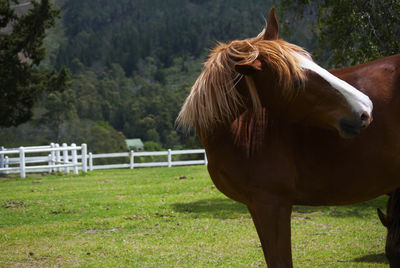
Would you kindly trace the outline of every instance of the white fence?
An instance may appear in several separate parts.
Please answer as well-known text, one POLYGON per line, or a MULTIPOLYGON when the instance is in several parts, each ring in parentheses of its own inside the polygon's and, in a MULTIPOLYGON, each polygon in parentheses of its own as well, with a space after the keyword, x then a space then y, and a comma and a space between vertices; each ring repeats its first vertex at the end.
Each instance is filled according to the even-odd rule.
POLYGON ((62 146, 53 143, 48 146, 22 147, 10 149, 0 148, 0 173, 4 174, 15 173, 19 173, 22 178, 26 178, 26 173, 31 172, 61 172, 68 173, 72 170, 77 175, 79 171, 86 172, 89 170, 127 168, 133 169, 140 167, 169 167, 187 165, 207 165, 207 159, 204 149, 186 150, 174 150, 151 152, 131 152, 97 154, 87 153, 87 144, 82 144, 81 146, 62 144, 62 146), (129 156, 129 163, 102 165, 93 165, 93 159, 112 158, 125 158, 125 162, 129 156), (173 161, 173 155, 186 155, 189 154, 200 154, 204 156, 199 160, 183 160, 173 161), (165 161, 161 161, 142 162, 143 160, 135 162, 135 157, 150 157, 154 157, 165 156, 165 161), (47 152, 48 155, 37 156, 37 154, 42 154, 47 152))
POLYGON ((65 143, 61 146, 52 143, 50 146, 38 146, 22 147, 9 149, 1 148, 0 153, 0 173, 6 174, 13 173, 19 173, 22 178, 26 178, 26 173, 31 172, 63 172, 68 173, 72 170, 77 175, 79 169, 87 173, 87 147, 85 143, 80 146, 73 144, 69 146, 65 143), (44 153, 49 155, 40 155, 44 153))
POLYGON ((204 149, 186 150, 173 150, 169 149, 168 151, 144 152, 134 152, 134 151, 119 153, 95 154, 89 153, 88 157, 89 161, 89 170, 104 169, 124 168, 128 168, 132 169, 140 167, 169 167, 187 165, 207 165, 207 160, 206 155, 204 149), (93 165, 93 159, 106 158, 114 158, 116 157, 129 157, 130 160, 129 163, 120 164, 104 165, 93 165), (143 157, 145 156, 166 156, 166 161, 160 162, 155 162, 135 163, 135 157, 143 157), (204 155, 203 159, 198 160, 173 161, 172 156, 175 155, 182 155, 185 154, 200 154, 204 155))

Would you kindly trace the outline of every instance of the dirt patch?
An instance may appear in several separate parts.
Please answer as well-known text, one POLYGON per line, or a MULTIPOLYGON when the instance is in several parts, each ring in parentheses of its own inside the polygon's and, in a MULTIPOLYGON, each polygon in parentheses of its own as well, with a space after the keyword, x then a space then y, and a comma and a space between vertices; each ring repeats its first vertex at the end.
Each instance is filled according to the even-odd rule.
POLYGON ((176 177, 175 180, 182 180, 195 179, 192 177, 190 177, 183 175, 182 176, 176 177))
POLYGON ((64 209, 55 210, 51 210, 50 213, 53 214, 57 215, 58 214, 65 213, 69 214, 71 213, 75 213, 75 211, 67 209, 66 209, 62 208, 64 209))
POLYGON ((91 234, 95 233, 108 231, 111 232, 115 232, 119 230, 121 228, 119 227, 113 227, 111 228, 93 228, 87 229, 83 232, 86 234, 91 234))
POLYGON ((133 215, 129 216, 124 216, 123 218, 126 220, 130 220, 139 219, 139 220, 143 218, 142 216, 138 215, 133 215))
POLYGON ((9 202, 5 202, 3 205, 3 207, 8 208, 23 207, 27 206, 26 205, 23 201, 7 201, 9 202))
POLYGON ((175 215, 167 214, 162 214, 158 212, 156 212, 153 214, 157 217, 167 218, 170 217, 177 217, 175 215))

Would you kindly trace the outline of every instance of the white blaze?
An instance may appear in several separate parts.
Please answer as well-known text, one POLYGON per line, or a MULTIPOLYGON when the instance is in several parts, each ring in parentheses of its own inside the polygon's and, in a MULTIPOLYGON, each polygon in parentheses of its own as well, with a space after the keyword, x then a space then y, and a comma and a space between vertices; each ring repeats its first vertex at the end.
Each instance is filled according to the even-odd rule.
POLYGON ((346 82, 340 79, 321 67, 311 60, 301 55, 299 55, 300 62, 300 66, 305 69, 311 70, 319 75, 324 79, 333 87, 339 91, 345 98, 352 107, 353 107, 354 111, 362 112, 366 112, 370 117, 373 107, 372 101, 369 98, 369 97, 346 82))

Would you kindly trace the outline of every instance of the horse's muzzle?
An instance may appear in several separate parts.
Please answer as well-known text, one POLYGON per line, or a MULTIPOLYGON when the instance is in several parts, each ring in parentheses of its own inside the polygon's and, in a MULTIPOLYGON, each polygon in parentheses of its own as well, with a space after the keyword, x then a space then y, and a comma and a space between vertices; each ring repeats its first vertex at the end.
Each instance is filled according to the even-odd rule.
POLYGON ((358 135, 362 129, 364 129, 368 127, 372 121, 372 116, 365 112, 364 112, 360 114, 356 113, 354 118, 348 119, 350 118, 342 118, 339 123, 339 131, 340 135, 344 138, 350 138, 354 137, 358 135))

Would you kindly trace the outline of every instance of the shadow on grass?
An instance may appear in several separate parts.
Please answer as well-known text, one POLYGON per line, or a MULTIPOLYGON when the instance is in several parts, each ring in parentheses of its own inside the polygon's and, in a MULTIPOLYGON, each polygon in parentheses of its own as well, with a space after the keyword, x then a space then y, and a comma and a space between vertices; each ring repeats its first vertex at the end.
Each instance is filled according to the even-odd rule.
POLYGON ((384 253, 379 253, 381 254, 373 254, 367 255, 353 259, 353 262, 362 263, 384 263, 388 264, 387 258, 386 257, 384 253))
MULTIPOLYGON (((195 218, 199 217, 222 218, 224 219, 229 218, 235 218, 243 216, 244 213, 249 216, 248 211, 246 206, 242 204, 226 198, 216 198, 214 199, 205 199, 187 203, 175 203, 171 205, 175 211, 186 213, 190 213, 195 218)), ((372 213, 376 213, 376 207, 385 208, 387 197, 383 196, 373 200, 359 204, 344 206, 294 206, 293 212, 303 214, 318 212, 321 212, 331 217, 361 217, 369 215, 372 213)))
POLYGON ((386 209, 386 204, 388 197, 384 195, 375 199, 361 203, 357 204, 350 205, 336 206, 294 206, 293 211, 302 214, 306 214, 310 213, 319 212, 331 217, 339 217, 343 218, 348 217, 362 217, 369 216, 372 214, 376 214, 376 208, 386 209))
POLYGON ((187 203, 176 203, 172 204, 173 209, 178 212, 187 213, 196 218, 201 217, 228 219, 229 218, 235 218, 245 216, 250 216, 246 206, 242 204, 228 199, 222 198, 216 198, 214 199, 205 199, 187 203))

